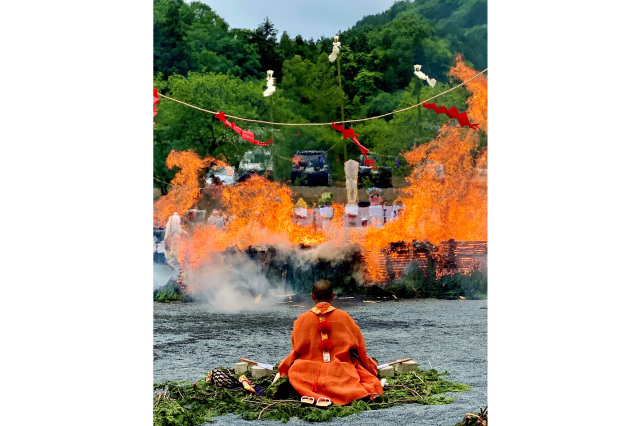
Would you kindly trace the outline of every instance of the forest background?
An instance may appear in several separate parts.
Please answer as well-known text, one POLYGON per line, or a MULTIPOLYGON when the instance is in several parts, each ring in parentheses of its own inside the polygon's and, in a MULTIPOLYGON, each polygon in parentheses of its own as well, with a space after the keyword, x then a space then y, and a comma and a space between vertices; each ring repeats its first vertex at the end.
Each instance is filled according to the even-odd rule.
MULTIPOLYGON (((460 83, 447 74, 457 54, 462 54, 468 66, 480 71, 487 67, 487 0, 421 0, 397 2, 385 12, 366 16, 346 31, 339 33, 340 44, 341 89, 336 64, 328 61, 334 38, 307 39, 279 31, 267 18, 254 30, 230 28, 225 20, 204 3, 178 0, 154 0, 154 34, 153 85, 160 93, 205 109, 246 118, 289 123, 310 123, 340 121, 343 107, 345 120, 372 117, 417 104, 460 83), (264 97, 267 70, 273 70, 277 90, 271 97, 264 97), (415 64, 422 64, 422 72, 438 81, 433 88, 413 74, 415 64)), ((176 171, 167 169, 165 162, 170 150, 192 150, 201 156, 214 156, 236 166, 246 151, 262 149, 240 138, 212 115, 162 99, 154 125, 153 160, 154 185, 164 196, 176 171)), ((401 153, 433 139, 443 123, 450 118, 419 107, 412 110, 354 124, 353 129, 378 165, 391 167, 395 176, 406 176, 410 171, 401 153)), ((298 150, 327 150, 335 180, 344 179, 344 147, 341 135, 329 126, 273 126, 237 121, 238 126, 255 133, 257 140, 276 139, 270 147, 273 155, 275 179, 287 181, 291 168, 291 156, 298 150)), ((462 111, 466 109, 467 90, 457 89, 437 98, 438 105, 455 106, 462 111)), ((355 144, 346 142, 346 159, 358 159, 360 152, 355 144)), ((481 142, 476 149, 479 153, 487 144, 486 132, 481 131, 481 142)))

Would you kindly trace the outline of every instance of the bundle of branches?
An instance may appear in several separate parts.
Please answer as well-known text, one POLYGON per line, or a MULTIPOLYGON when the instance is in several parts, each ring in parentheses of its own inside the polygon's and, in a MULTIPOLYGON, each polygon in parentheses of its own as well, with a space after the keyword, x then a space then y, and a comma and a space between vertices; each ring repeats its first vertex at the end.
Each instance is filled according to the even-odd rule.
MULTIPOLYGON (((343 417, 364 411, 381 409, 401 404, 416 403, 428 405, 441 405, 453 402, 453 398, 445 397, 443 393, 466 391, 470 389, 468 385, 445 380, 441 378, 449 373, 432 369, 401 373, 388 378, 383 394, 372 401, 357 400, 344 406, 333 405, 327 409, 302 406, 298 398, 282 399, 274 399, 277 390, 287 379, 282 377, 273 384, 273 376, 252 379, 253 383, 265 391, 266 396, 259 396, 242 390, 242 388, 230 389, 219 387, 202 379, 194 383, 186 381, 178 382, 172 381, 154 384, 154 391, 159 391, 154 396, 154 426, 183 425, 197 425, 205 423, 214 417, 232 413, 246 420, 268 419, 286 422, 293 416, 306 421, 328 421, 335 417, 343 417)), ((219 370, 234 371, 220 366, 219 370)))
POLYGON ((488 422, 488 414, 487 412, 488 406, 485 406, 485 408, 480 410, 480 412, 476 414, 472 413, 467 413, 462 421, 455 426, 487 426, 488 422))

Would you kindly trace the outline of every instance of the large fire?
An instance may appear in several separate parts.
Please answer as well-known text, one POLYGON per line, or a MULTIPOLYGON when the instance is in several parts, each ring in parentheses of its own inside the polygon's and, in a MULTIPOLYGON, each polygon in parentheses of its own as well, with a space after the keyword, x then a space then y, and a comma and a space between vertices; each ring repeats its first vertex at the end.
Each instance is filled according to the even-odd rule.
POLYGON ((179 248, 181 263, 191 269, 195 269, 208 259, 211 253, 224 250, 228 247, 237 247, 242 250, 250 246, 273 245, 314 245, 326 241, 326 236, 319 230, 298 225, 293 221, 292 214, 294 204, 292 200, 293 192, 285 185, 271 181, 254 174, 244 181, 236 185, 222 188, 221 201, 229 220, 223 230, 204 223, 195 225, 192 230, 192 236, 179 248))
MULTIPOLYGON (((238 184, 220 188, 219 200, 228 218, 224 227, 217 227, 205 222, 191 225, 188 238, 182 238, 177 246, 178 259, 182 268, 196 270, 213 254, 234 246, 242 250, 250 246, 312 246, 322 244, 334 245, 337 250, 346 244, 356 244, 363 248, 369 278, 371 282, 381 282, 387 274, 381 263, 383 250, 395 242, 423 241, 437 244, 451 239, 459 241, 487 241, 487 148, 477 151, 481 140, 480 131, 461 127, 455 121, 443 125, 435 139, 403 154, 414 170, 407 179, 408 186, 400 190, 404 205, 404 214, 397 220, 387 222, 381 227, 370 226, 356 230, 344 226, 344 205, 333 203, 334 215, 331 221, 319 227, 307 227, 296 224, 293 218, 294 205, 292 190, 285 185, 255 175, 238 184)), ((154 204, 154 221, 163 225, 174 211, 181 215, 195 206, 200 196, 200 174, 209 164, 227 165, 212 158, 201 159, 193 152, 172 152, 167 159, 167 167, 179 166, 181 170, 172 181, 173 190, 154 204)), ((479 123, 482 131, 487 131, 487 79, 482 75, 467 83, 466 87, 471 93, 467 112, 472 122, 479 123)), ((465 65, 459 55, 449 74, 463 81, 478 73, 465 65)))
POLYGON ((177 166, 180 170, 171 181, 172 189, 167 195, 163 196, 154 203, 154 226, 164 226, 170 216, 175 212, 182 215, 195 204, 200 196, 200 178, 202 170, 209 166, 214 165, 229 167, 229 165, 221 161, 211 157, 201 159, 197 154, 192 151, 178 151, 172 150, 169 154, 165 164, 169 170, 177 166))
MULTIPOLYGON (((382 228, 369 227, 364 242, 369 272, 373 281, 380 281, 383 273, 378 253, 392 242, 417 240, 437 243, 451 239, 462 241, 487 240, 487 209, 486 148, 474 159, 471 151, 479 146, 480 138, 477 131, 459 126, 454 122, 443 126, 435 139, 429 143, 420 145, 403 155, 414 169, 408 180, 410 185, 403 189, 405 212, 401 220, 388 223, 382 228)), ((487 79, 482 75, 466 84, 472 94, 468 101, 468 114, 472 122, 478 122, 485 132, 487 127, 487 79)), ((462 58, 459 54, 456 58, 456 66, 450 70, 450 75, 462 80, 467 79, 478 73, 463 63, 462 58)))

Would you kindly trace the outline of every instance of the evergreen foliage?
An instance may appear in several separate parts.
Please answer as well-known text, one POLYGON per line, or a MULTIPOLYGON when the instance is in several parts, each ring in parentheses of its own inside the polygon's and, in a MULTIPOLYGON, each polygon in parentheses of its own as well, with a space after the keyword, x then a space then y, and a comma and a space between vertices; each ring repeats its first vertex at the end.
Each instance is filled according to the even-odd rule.
POLYGON ((159 288, 154 290, 153 295, 153 300, 157 302, 165 302, 184 301, 184 295, 179 292, 179 288, 173 282, 169 282, 163 286, 159 288))
MULTIPOLYGON (((274 375, 256 379, 250 378, 266 395, 260 396, 238 389, 225 389, 200 379, 195 384, 187 381, 154 383, 153 412, 154 426, 195 425, 203 424, 215 417, 227 414, 234 414, 246 420, 254 420, 265 419, 286 422, 292 417, 297 417, 305 421, 314 422, 328 421, 336 417, 344 417, 365 411, 382 409, 401 404, 416 403, 426 405, 441 405, 450 403, 455 399, 443 395, 448 392, 460 392, 470 390, 470 386, 445 380, 446 372, 440 372, 433 369, 402 373, 395 373, 394 377, 387 378, 388 382, 384 389, 384 394, 371 401, 358 400, 343 406, 333 405, 326 409, 301 406, 298 396, 285 399, 273 399, 277 390, 287 379, 281 378, 273 384, 274 375)), ((221 366, 222 370, 234 372, 221 366)))
POLYGON ((195 301, 194 297, 189 294, 183 294, 180 288, 177 284, 176 280, 171 279, 168 283, 161 287, 154 290, 153 295, 153 301, 163 303, 174 302, 191 302, 195 301))

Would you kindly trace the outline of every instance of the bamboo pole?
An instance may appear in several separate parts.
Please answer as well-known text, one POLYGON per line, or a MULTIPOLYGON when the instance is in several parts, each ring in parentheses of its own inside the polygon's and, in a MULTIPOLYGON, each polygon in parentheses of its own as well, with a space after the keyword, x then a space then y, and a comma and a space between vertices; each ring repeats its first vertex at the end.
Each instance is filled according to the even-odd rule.
MULTIPOLYGON (((338 81, 340 93, 341 118, 343 122, 344 122, 344 118, 343 93, 341 82, 340 59, 340 52, 338 52, 337 57, 337 63, 338 81)), ((343 160, 343 165, 347 160, 347 143, 345 138, 343 138, 343 151, 344 155, 343 160)), ((343 123, 343 127, 344 125, 345 123, 343 123)))

